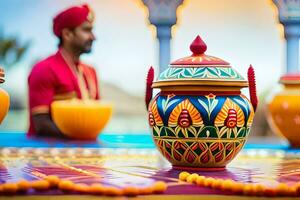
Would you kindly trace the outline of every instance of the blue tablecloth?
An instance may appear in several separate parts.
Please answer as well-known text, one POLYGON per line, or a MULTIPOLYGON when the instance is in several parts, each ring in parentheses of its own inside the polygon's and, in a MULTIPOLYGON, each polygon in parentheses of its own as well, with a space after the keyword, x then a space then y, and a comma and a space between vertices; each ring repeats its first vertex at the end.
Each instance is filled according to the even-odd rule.
MULTIPOLYGON (((148 133, 133 133, 135 134, 129 133, 118 134, 112 133, 101 133, 97 140, 93 141, 70 140, 64 139, 51 138, 31 137, 27 137, 24 132, 0 132, 0 147, 22 147, 45 148, 54 147, 58 148, 71 147, 77 147, 100 148, 155 148, 151 135, 148 133)), ((245 144, 245 149, 281 149, 287 151, 299 151, 290 148, 288 144, 254 144, 249 142, 245 144)))

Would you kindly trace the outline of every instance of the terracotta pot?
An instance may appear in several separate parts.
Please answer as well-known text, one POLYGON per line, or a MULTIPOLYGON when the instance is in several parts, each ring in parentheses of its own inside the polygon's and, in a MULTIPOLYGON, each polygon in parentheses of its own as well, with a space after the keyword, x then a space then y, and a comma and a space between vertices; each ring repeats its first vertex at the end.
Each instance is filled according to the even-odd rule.
MULTIPOLYGON (((173 167, 178 167, 182 169, 189 168, 196 168, 202 170, 222 170, 238 153, 243 147, 246 142, 254 116, 254 109, 248 98, 241 93, 241 88, 248 86, 248 81, 246 80, 224 60, 211 56, 205 54, 206 46, 199 36, 193 42, 190 47, 192 55, 175 61, 170 64, 169 68, 161 73, 156 81, 152 83, 153 69, 148 72, 148 84, 146 96, 146 103, 148 107, 149 121, 153 136, 154 141, 158 149, 165 158, 172 163, 173 167), (160 92, 150 101, 152 94, 152 88, 159 88, 160 92)), ((250 68, 251 88, 251 99, 256 107, 257 101, 255 87, 254 73, 253 68, 250 68)))
MULTIPOLYGON (((7 114, 9 109, 10 101, 9 95, 5 90, 0 88, 0 124, 1 124, 7 114)), ((4 82, 5 81, 4 76, 5 74, 3 69, 1 67, 0 69, 0 84, 4 82)))
POLYGON ((293 147, 300 147, 300 136, 299 138, 300 122, 300 74, 288 74, 280 77, 280 83, 284 84, 284 89, 273 97, 272 101, 268 104, 269 112, 268 121, 273 131, 287 139, 293 147))

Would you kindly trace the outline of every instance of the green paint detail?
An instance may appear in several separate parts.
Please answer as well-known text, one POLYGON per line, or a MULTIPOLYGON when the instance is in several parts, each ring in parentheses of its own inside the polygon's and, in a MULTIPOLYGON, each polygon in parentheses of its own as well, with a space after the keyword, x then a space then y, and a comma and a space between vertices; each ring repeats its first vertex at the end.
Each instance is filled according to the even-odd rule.
POLYGON ((204 127, 198 135, 198 138, 218 138, 217 129, 215 127, 211 126, 208 126, 204 127))
POLYGON ((167 136, 172 137, 176 137, 175 132, 172 128, 167 128, 165 129, 166 131, 167 136))
POLYGON ((185 138, 184 134, 183 134, 182 130, 179 130, 178 134, 178 138, 185 138))
POLYGON ((199 147, 195 149, 194 152, 198 155, 199 155, 203 152, 202 151, 199 147))
POLYGON ((172 142, 166 141, 165 142, 165 148, 169 154, 172 154, 172 142), (170 145, 167 145, 168 144, 170 145), (169 147, 168 148, 168 146, 169 146, 169 147))
POLYGON ((160 134, 161 138, 163 136, 167 136, 167 134, 166 127, 162 127, 160 134))
POLYGON ((235 135, 233 131, 232 131, 230 135, 230 138, 235 138, 235 135))
POLYGON ((156 132, 156 131, 154 127, 152 129, 153 133, 153 137, 154 135, 155 137, 160 135, 156 132))
POLYGON ((159 80, 180 79, 192 79, 190 78, 197 79, 215 79, 236 80, 240 81, 245 80, 241 75, 232 68, 218 67, 212 67, 206 66, 208 67, 204 67, 198 68, 192 67, 174 68, 170 67, 160 74, 159 79, 159 80))
POLYGON ((240 129, 242 130, 239 130, 237 137, 238 138, 244 138, 246 135, 246 130, 243 126, 243 128, 240 129))

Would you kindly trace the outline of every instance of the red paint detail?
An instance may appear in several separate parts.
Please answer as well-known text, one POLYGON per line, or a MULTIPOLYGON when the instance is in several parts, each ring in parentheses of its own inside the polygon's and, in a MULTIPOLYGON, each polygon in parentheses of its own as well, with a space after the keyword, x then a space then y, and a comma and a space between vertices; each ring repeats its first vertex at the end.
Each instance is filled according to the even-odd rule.
POLYGON ((192 126, 192 121, 188 111, 187 109, 183 109, 180 114, 178 118, 178 125, 183 128, 186 128, 190 126, 191 124, 192 126))
POLYGON ((235 151, 233 150, 228 153, 230 154, 227 154, 227 156, 225 158, 226 161, 228 161, 232 160, 235 154, 235 151))
POLYGON ((212 144, 210 147, 211 151, 214 151, 218 149, 218 144, 216 143, 212 144))
POLYGON ((233 149, 233 143, 228 143, 230 144, 226 145, 226 150, 228 151, 233 149))
POLYGON ((221 171, 225 170, 225 166, 223 167, 210 167, 212 168, 208 167, 187 167, 183 166, 173 165, 172 167, 173 169, 184 170, 202 171, 221 171))
POLYGON ((210 159, 210 157, 209 152, 206 152, 205 154, 200 157, 200 161, 205 164, 206 163, 208 163, 210 159))
POLYGON ((165 147, 169 149, 171 148, 171 145, 167 142, 165 142, 165 147))
POLYGON ((229 128, 233 128, 236 127, 237 123, 237 114, 235 110, 233 109, 229 109, 228 111, 228 115, 225 121, 225 125, 229 128))
POLYGON ((190 46, 190 49, 193 53, 193 55, 197 55, 202 54, 207 50, 207 46, 204 42, 200 37, 199 34, 194 40, 190 46))
POLYGON ((207 48, 207 46, 200 37, 201 36, 197 36, 191 44, 190 46, 190 50, 191 50, 193 54, 190 56, 179 59, 171 63, 171 66, 181 65, 179 66, 186 65, 193 65, 196 67, 200 67, 204 65, 223 65, 227 66, 230 64, 229 63, 219 58, 211 56, 204 54, 207 48))
POLYGON ((258 100, 257 96, 256 87, 255 74, 254 69, 251 64, 250 67, 248 69, 248 76, 249 88, 250 98, 252 105, 254 109, 255 112, 258 104, 258 100))
POLYGON ((173 151, 174 158, 178 161, 181 161, 182 155, 181 155, 175 151, 173 151))
POLYGON ((189 163, 193 163, 195 161, 196 157, 197 156, 195 156, 193 151, 188 151, 187 156, 186 154, 186 159, 189 163))
POLYGON ((171 155, 166 151, 163 151, 165 156, 167 159, 168 160, 172 160, 173 159, 171 155))
POLYGON ((201 143, 200 142, 199 147, 203 153, 206 149, 206 146, 203 144, 201 143))
POLYGON ((151 88, 154 78, 154 70, 152 66, 151 66, 148 72, 146 82, 146 92, 145 99, 146 107, 147 109, 152 98, 152 95, 153 91, 152 86, 151 88))
POLYGON ((300 81, 300 73, 290 73, 292 74, 287 74, 281 77, 280 80, 281 81, 300 81))
POLYGON ((218 162, 222 161, 223 159, 223 151, 218 152, 215 156, 215 161, 218 162))
POLYGON ((199 149, 199 147, 198 143, 194 143, 190 148, 194 151, 197 151, 195 150, 199 149))
POLYGON ((154 116, 152 112, 150 111, 149 110, 148 118, 150 126, 154 126, 155 124, 154 116))
POLYGON ((173 144, 173 145, 176 150, 180 148, 181 146, 179 142, 177 141, 176 140, 173 144))

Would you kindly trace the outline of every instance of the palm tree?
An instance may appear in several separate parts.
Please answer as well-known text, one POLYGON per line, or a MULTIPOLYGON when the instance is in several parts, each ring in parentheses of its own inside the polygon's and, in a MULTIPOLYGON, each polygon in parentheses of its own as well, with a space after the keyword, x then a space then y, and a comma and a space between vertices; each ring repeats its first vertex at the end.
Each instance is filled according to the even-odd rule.
MULTIPOLYGON (((26 44, 21 43, 17 37, 11 36, 10 37, 4 36, 3 32, 0 29, 0 66, 6 69, 7 70, 11 69, 15 64, 21 60, 28 49, 30 44, 29 42, 24 43, 26 44)), ((11 104, 10 109, 23 109, 24 107, 24 100, 14 96, 16 92, 15 90, 14 92, 10 92, 11 98, 11 104)))
POLYGON ((28 42, 24 44, 21 44, 17 37, 5 37, 1 30, 0 35, 0 65, 8 69, 21 60, 27 50, 28 50, 30 43, 28 42))

